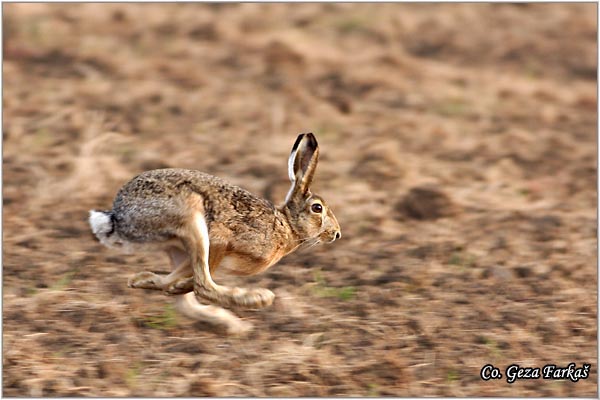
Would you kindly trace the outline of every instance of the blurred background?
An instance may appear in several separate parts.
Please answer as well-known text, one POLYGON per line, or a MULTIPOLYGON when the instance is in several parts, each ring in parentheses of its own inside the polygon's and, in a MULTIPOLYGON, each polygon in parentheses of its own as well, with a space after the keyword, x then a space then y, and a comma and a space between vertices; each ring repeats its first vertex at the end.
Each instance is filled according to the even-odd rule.
POLYGON ((595 396, 597 388, 596 232, 597 4, 105 4, 3 4, 3 129, 3 395, 14 396, 595 396), (143 170, 165 167, 193 168, 215 174, 279 204, 288 190, 287 158, 297 133, 315 132, 322 150, 314 189, 330 203, 342 227, 342 240, 291 255, 263 274, 245 279, 218 275, 217 282, 270 288, 278 295, 272 308, 237 312, 256 327, 247 337, 229 337, 217 328, 176 315, 171 299, 159 293, 126 288, 128 277, 142 270, 168 271, 167 258, 111 253, 91 236, 87 223, 88 209, 109 209, 118 187, 143 170), (484 364, 543 367, 547 362, 565 366, 570 362, 593 364, 590 379, 579 381, 482 381, 478 375, 484 364))

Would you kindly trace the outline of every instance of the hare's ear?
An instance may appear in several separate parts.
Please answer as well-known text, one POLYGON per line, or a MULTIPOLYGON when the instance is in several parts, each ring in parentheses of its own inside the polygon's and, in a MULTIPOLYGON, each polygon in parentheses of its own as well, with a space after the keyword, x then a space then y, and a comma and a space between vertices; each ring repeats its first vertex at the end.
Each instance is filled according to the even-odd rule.
POLYGON ((288 171, 290 180, 292 185, 286 199, 286 203, 295 193, 305 194, 309 191, 310 185, 313 179, 318 160, 319 150, 317 141, 315 137, 312 133, 308 133, 299 135, 292 149, 288 163, 288 171))

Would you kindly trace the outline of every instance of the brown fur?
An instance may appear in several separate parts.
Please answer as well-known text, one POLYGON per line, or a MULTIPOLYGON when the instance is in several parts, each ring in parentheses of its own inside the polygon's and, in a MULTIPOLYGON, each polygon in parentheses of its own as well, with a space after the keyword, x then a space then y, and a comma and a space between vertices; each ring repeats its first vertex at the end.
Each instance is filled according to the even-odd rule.
POLYGON ((182 169, 163 169, 144 172, 123 186, 115 198, 112 210, 99 217, 100 223, 90 221, 97 236, 105 244, 130 250, 167 250, 175 269, 169 276, 163 277, 147 272, 138 273, 129 283, 132 287, 162 290, 170 294, 181 294, 193 290, 197 297, 225 306, 261 307, 272 303, 273 294, 265 289, 230 288, 218 285, 212 281, 211 273, 223 265, 228 272, 240 275, 252 275, 265 270, 304 243, 332 241, 340 237, 340 229, 335 217, 322 198, 311 193, 309 189, 316 169, 319 150, 313 134, 303 134, 298 137, 290 155, 289 174, 292 184, 285 203, 279 207, 221 179, 198 171, 182 169), (322 205, 322 213, 314 212, 313 203, 322 205), (186 254, 190 258, 184 262, 181 254, 186 254))

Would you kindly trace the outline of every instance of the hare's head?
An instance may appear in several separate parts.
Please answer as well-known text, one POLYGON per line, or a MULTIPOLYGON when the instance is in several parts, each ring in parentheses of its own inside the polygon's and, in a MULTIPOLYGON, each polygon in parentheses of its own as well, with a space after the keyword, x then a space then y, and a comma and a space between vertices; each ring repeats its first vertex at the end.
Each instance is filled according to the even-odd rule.
POLYGON ((332 242, 341 237, 341 230, 336 218, 324 199, 310 191, 310 187, 317 166, 319 150, 317 140, 311 132, 299 135, 292 149, 288 164, 289 175, 291 182, 291 187, 287 195, 284 207, 288 211, 289 221, 301 241, 306 242, 313 238, 317 242, 332 242))

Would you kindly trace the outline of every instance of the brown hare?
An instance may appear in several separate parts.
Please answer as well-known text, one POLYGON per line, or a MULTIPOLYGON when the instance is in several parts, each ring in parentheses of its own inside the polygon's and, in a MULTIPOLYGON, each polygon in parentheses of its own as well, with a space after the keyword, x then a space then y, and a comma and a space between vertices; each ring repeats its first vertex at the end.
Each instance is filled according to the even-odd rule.
POLYGON ((163 275, 142 271, 129 280, 129 287, 160 290, 168 294, 177 295, 177 309, 192 318, 226 326, 231 333, 248 330, 252 326, 219 306, 253 308, 265 307, 273 303, 274 295, 270 290, 237 288, 217 285, 210 274, 222 265, 229 272, 240 275, 252 275, 263 271, 277 263, 281 258, 303 245, 334 241, 341 237, 340 227, 334 215, 323 199, 310 191, 318 160, 319 150, 315 136, 311 133, 299 135, 292 149, 288 164, 291 187, 283 204, 279 207, 221 179, 195 170, 177 169, 161 169, 144 172, 120 188, 110 211, 90 211, 89 221, 93 232, 103 245, 126 252, 161 250, 168 252, 173 272, 163 275), (201 305, 199 299, 216 305, 201 305))

